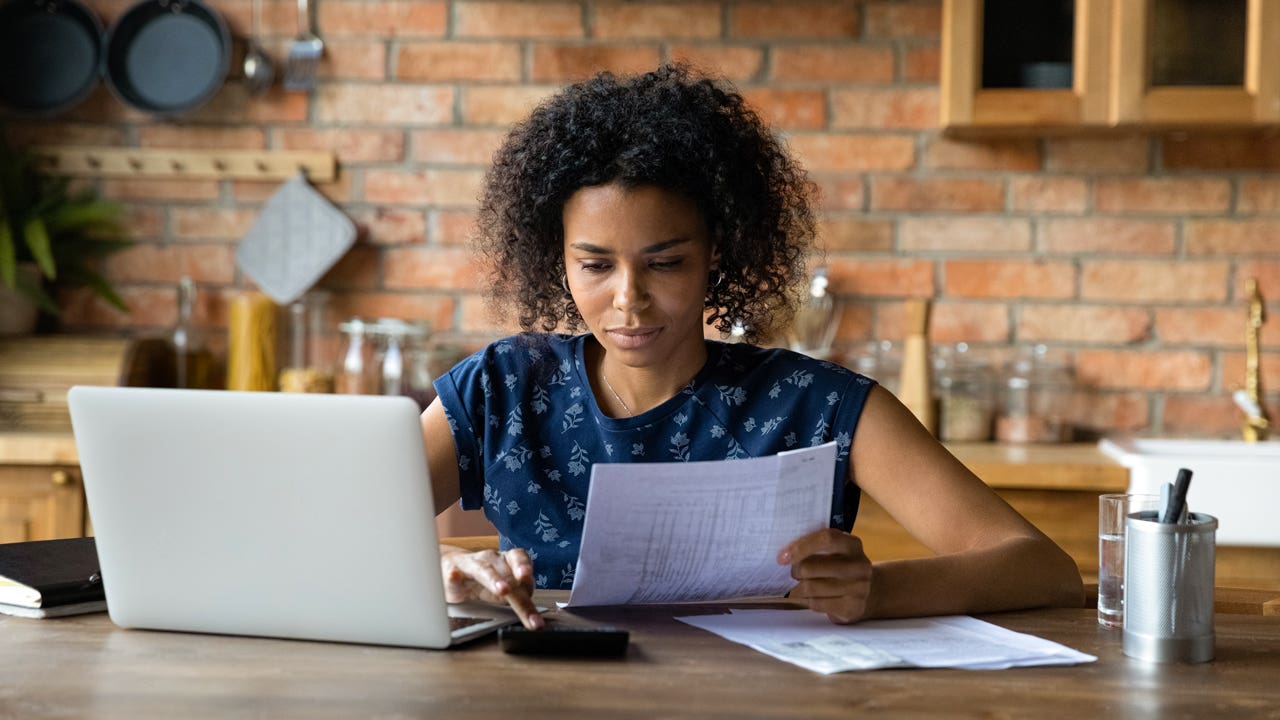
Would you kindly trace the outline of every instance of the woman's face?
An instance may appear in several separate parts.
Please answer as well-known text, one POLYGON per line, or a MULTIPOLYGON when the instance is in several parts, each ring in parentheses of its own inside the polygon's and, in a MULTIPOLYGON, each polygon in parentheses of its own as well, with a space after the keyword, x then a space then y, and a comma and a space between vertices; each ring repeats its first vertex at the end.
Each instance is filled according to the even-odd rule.
POLYGON ((650 186, 626 188, 617 183, 583 188, 570 197, 563 208, 564 252, 569 291, 587 327, 609 355, 633 368, 675 362, 702 352, 704 305, 709 275, 716 261, 705 221, 693 202, 673 192, 650 186))

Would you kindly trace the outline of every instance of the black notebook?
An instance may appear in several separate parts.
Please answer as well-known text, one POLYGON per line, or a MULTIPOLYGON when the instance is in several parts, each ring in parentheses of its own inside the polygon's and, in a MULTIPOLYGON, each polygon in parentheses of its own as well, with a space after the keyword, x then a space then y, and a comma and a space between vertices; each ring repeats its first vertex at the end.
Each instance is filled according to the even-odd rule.
POLYGON ((0 613, 30 617, 50 617, 104 611, 106 607, 95 543, 92 537, 69 539, 0 544, 0 613))

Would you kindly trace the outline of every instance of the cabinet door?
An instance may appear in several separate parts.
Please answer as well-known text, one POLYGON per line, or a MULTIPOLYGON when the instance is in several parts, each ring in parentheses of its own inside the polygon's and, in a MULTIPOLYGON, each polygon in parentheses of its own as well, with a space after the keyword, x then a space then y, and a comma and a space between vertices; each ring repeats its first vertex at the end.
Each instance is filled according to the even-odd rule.
POLYGON ((1115 36, 1111 88, 1111 123, 1116 124, 1250 124, 1280 120, 1280 3, 1276 0, 1115 0, 1115 36))
POLYGON ((84 502, 78 467, 72 466, 41 466, 7 465, 0 467, 0 542, 13 542, 80 537, 84 530, 84 502))
POLYGON ((942 123, 948 129, 1013 127, 1036 128, 1106 124, 1107 117, 1112 0, 1053 0, 1049 2, 1018 0, 945 0, 942 45, 942 123))

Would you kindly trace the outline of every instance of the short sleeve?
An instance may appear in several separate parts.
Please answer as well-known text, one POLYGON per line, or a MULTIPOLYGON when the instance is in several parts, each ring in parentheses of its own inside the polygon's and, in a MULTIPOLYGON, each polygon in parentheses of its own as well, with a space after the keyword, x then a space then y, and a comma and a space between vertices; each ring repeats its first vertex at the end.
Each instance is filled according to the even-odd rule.
POLYGON ((486 388, 489 382, 483 350, 463 360, 435 381, 434 385, 448 421, 457 456, 461 504, 465 510, 479 509, 483 501, 483 469, 482 450, 486 425, 486 388))

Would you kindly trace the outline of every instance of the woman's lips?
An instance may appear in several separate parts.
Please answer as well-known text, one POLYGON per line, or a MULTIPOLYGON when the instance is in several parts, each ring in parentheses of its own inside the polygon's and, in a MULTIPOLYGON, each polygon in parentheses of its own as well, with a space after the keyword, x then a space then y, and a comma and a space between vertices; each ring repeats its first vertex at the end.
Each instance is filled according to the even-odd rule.
POLYGON ((622 349, 636 349, 647 345, 655 339, 660 331, 660 328, 618 328, 605 331, 613 344, 622 349))

